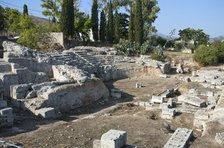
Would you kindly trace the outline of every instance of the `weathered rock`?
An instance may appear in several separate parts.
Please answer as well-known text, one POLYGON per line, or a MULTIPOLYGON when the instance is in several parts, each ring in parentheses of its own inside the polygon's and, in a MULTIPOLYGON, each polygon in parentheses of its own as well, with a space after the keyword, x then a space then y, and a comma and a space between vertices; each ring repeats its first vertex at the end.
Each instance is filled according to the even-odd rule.
POLYGON ((8 97, 10 97, 10 87, 11 85, 15 85, 18 84, 18 76, 16 74, 8 73, 0 73, 0 79, 2 80, 4 88, 4 95, 8 97))
POLYGON ((57 115, 55 109, 51 107, 47 107, 49 108, 42 108, 38 110, 35 111, 36 116, 37 115, 41 115, 43 118, 48 119, 52 119, 57 118, 57 115))
POLYGON ((218 144, 223 145, 224 143, 224 132, 220 133, 216 133, 215 139, 217 143, 220 143, 218 144))
POLYGON ((101 80, 97 79, 94 79, 94 80, 86 82, 81 86, 77 84, 69 84, 53 87, 54 88, 44 90, 43 92, 38 94, 38 98, 42 98, 39 105, 37 105, 41 108, 46 107, 52 107, 59 111, 64 112, 74 109, 83 105, 89 104, 97 100, 102 98, 107 99, 109 98, 109 92, 101 80))
POLYGON ((31 85, 33 84, 20 84, 18 85, 11 85, 10 88, 11 97, 14 99, 24 99, 27 95, 30 90, 31 90, 31 85))
POLYGON ((169 73, 171 68, 171 64, 169 63, 164 63, 166 64, 162 64, 161 63, 160 68, 162 72, 162 73, 167 74, 169 73))
POLYGON ((127 139, 127 133, 124 131, 113 130, 109 130, 109 131, 101 136, 101 148, 120 148, 126 145, 127 139))
POLYGON ((53 69, 53 74, 55 79, 59 81, 72 80, 86 81, 87 77, 84 77, 88 75, 87 74, 86 72, 81 70, 74 66, 64 65, 55 65, 51 68, 53 69))

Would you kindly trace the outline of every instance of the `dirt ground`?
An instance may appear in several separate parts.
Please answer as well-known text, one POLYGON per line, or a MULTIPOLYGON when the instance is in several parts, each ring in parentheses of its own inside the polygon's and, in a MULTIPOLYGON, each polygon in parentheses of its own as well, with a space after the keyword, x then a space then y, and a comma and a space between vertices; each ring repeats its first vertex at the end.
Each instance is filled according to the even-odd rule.
MULTIPOLYGON (((10 132, 10 129, 0 131, 0 137, 13 143, 19 143, 26 147, 38 148, 42 147, 67 148, 73 147, 74 148, 91 148, 94 139, 100 139, 101 135, 111 129, 115 129, 127 131, 128 137, 128 144, 132 144, 136 145, 140 148, 158 148, 163 147, 177 127, 181 127, 192 128, 193 124, 193 115, 185 113, 176 116, 174 120, 169 121, 160 118, 160 110, 146 111, 141 107, 133 105, 133 102, 140 100, 147 100, 154 94, 158 94, 167 89, 168 88, 178 86, 181 88, 181 92, 197 84, 186 84, 177 80, 174 77, 170 78, 145 77, 147 78, 136 78, 119 80, 114 82, 107 82, 106 84, 109 89, 117 88, 123 91, 122 98, 118 100, 114 99, 110 99, 107 101, 101 100, 91 105, 77 109, 64 116, 64 117, 58 120, 54 120, 48 121, 19 112, 17 114, 20 119, 14 126, 27 131, 20 134, 10 132), (134 87, 136 83, 142 83, 143 87, 138 89, 134 87)), ((211 141, 201 138, 196 137, 201 134, 196 132, 195 133, 196 140, 192 141, 191 147, 197 148, 198 147, 219 147, 211 141)))

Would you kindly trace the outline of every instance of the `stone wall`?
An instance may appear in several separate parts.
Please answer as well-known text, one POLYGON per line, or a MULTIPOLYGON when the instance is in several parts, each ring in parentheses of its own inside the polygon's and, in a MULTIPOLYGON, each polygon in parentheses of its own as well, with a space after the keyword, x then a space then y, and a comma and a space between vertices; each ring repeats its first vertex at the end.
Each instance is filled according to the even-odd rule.
POLYGON ((38 108, 52 107, 57 110, 62 112, 66 112, 72 109, 74 109, 81 106, 89 104, 99 99, 108 99, 109 97, 109 92, 108 90, 102 81, 98 79, 94 79, 85 83, 82 85, 76 84, 72 84, 60 85, 50 89, 48 89, 40 95, 38 96, 40 101, 32 101, 27 102, 27 106, 29 106, 31 110, 35 112, 35 110, 40 109, 38 108))
POLYGON ((53 43, 59 43, 63 48, 64 46, 64 42, 63 33, 61 32, 51 32, 50 35, 51 39, 53 43))

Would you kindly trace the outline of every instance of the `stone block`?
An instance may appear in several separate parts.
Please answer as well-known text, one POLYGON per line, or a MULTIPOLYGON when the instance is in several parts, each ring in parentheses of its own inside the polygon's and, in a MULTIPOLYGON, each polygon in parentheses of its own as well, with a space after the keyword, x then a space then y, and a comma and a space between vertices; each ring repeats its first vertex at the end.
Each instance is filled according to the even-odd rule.
POLYGON ((215 139, 218 144, 223 145, 224 145, 224 132, 220 133, 216 133, 215 139))
POLYGON ((162 109, 161 118, 166 119, 173 119, 174 115, 175 117, 176 110, 174 109, 164 108, 162 109))
POLYGON ((0 62, 0 70, 1 74, 3 72, 10 72, 11 70, 11 65, 8 63, 4 62, 0 62))
POLYGON ((136 105, 143 107, 151 106, 150 105, 150 103, 149 102, 139 101, 140 102, 136 102, 136 105))
POLYGON ((18 85, 14 85, 10 86, 11 96, 13 99, 24 99, 27 95, 30 90, 31 90, 31 85, 33 84, 20 84, 18 85))
POLYGON ((127 133, 125 131, 113 130, 114 129, 110 130, 106 133, 101 136, 101 148, 120 148, 126 145, 127 139, 127 133))
POLYGON ((0 109, 8 107, 7 106, 7 102, 4 100, 0 100, 0 109))
POLYGON ((183 95, 182 95, 178 97, 178 101, 181 102, 189 104, 194 106, 201 107, 206 107, 206 101, 199 98, 199 97, 187 94, 183 95))
POLYGON ((177 128, 174 133, 168 141, 164 146, 163 148, 184 148, 186 147, 188 142, 192 136, 193 131, 191 129, 183 128, 177 128))
POLYGON ((36 116, 37 115, 41 115, 43 118, 48 119, 53 119, 57 117, 56 113, 54 108, 50 107, 46 108, 42 108, 38 110, 35 111, 36 116))
POLYGON ((209 115, 206 111, 205 109, 200 109, 202 110, 197 110, 199 111, 195 112, 194 117, 194 124, 193 122, 194 126, 195 127, 200 130, 203 130, 204 126, 203 128, 205 122, 209 119, 209 115))
POLYGON ((93 148, 101 148, 101 140, 97 140, 99 139, 93 141, 93 148))
POLYGON ((160 104, 164 102, 164 97, 160 96, 157 96, 153 95, 151 99, 151 103, 159 103, 160 104))
POLYGON ((15 85, 18 84, 18 76, 16 74, 8 73, 0 73, 0 78, 3 82, 4 90, 4 96, 10 97, 10 87, 11 85, 15 85))

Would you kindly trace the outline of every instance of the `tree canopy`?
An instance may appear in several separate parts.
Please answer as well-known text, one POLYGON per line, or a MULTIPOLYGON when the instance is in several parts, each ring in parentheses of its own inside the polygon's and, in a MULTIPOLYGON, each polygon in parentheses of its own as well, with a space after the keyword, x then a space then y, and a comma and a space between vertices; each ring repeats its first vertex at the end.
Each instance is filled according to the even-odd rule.
POLYGON ((51 21, 54 22, 59 21, 60 16, 61 12, 60 9, 62 5, 63 1, 64 0, 42 0, 42 4, 41 5, 44 9, 45 10, 41 13, 45 16, 49 16, 51 21))
POLYGON ((187 29, 180 30, 179 33, 180 38, 185 41, 188 42, 192 40, 194 45, 196 46, 204 44, 205 45, 207 45, 209 39, 209 35, 205 34, 202 29, 199 29, 195 30, 197 29, 185 28, 187 29))

